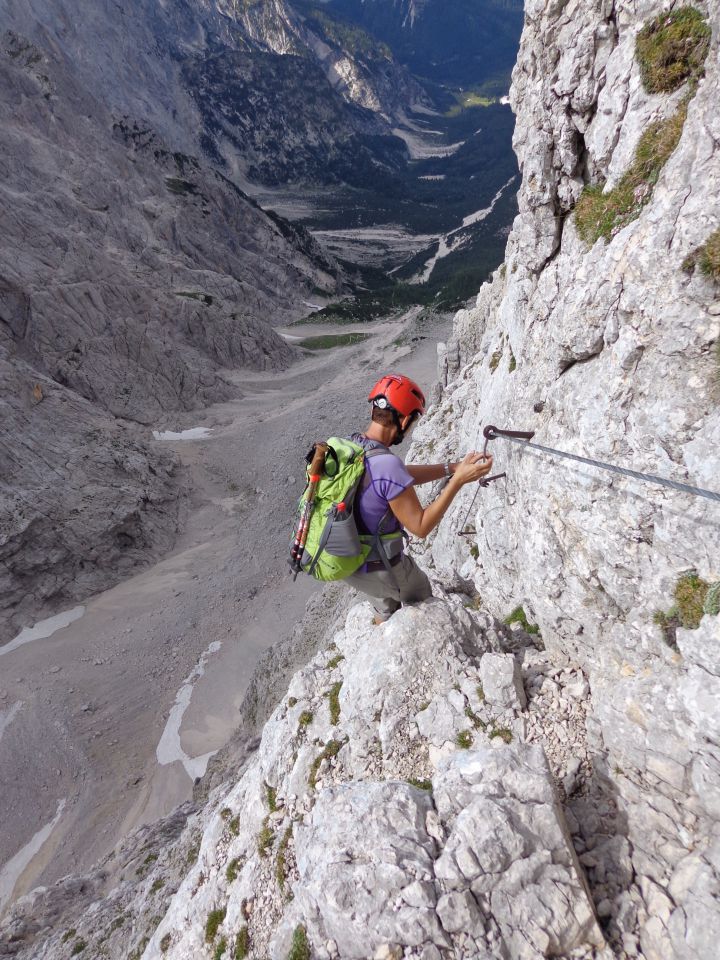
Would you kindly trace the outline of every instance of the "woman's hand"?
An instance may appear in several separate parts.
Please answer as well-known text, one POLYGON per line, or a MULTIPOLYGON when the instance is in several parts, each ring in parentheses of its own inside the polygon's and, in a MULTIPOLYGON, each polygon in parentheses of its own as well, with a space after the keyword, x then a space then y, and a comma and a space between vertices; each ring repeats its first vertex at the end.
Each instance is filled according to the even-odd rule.
POLYGON ((483 454, 472 451, 466 455, 464 459, 458 464, 452 476, 458 484, 463 485, 479 481, 490 473, 493 465, 493 459, 491 455, 483 456, 483 454))

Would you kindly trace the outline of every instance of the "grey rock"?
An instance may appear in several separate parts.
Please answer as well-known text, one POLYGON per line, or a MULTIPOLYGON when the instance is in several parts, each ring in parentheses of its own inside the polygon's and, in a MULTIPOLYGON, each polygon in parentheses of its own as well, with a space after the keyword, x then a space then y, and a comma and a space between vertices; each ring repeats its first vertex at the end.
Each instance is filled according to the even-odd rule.
POLYGON ((480 674, 484 693, 488 702, 502 709, 524 709, 526 705, 526 698, 519 666, 513 655, 505 654, 486 653, 482 658, 480 664, 480 674))

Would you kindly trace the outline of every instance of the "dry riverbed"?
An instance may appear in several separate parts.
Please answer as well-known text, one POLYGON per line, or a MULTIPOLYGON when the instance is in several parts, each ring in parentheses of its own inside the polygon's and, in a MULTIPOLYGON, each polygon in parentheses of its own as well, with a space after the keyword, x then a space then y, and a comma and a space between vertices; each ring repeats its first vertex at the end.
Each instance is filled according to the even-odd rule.
MULTIPOLYGON (((429 387, 435 378, 436 342, 444 336, 450 323, 421 331, 425 338, 409 347, 396 344, 416 314, 412 311, 404 319, 363 328, 372 337, 363 343, 310 354, 283 374, 234 374, 245 393, 244 399, 215 406, 178 422, 157 425, 155 442, 172 445, 185 465, 193 488, 191 514, 173 552, 157 564, 52 620, 31 626, 0 651, 0 775, 3 815, 0 837, 0 909, 39 883, 49 883, 68 873, 82 873, 137 825, 164 815, 191 795, 194 777, 201 776, 211 755, 227 742, 236 725, 238 709, 258 660, 271 645, 289 634, 316 587, 307 577, 292 581, 286 563, 291 517, 301 486, 303 458, 313 440, 362 428, 368 418, 367 391, 382 370, 398 368, 429 387)), ((311 336, 312 326, 285 331, 288 336, 311 336)), ((348 328, 322 325, 321 334, 348 333, 348 328)))

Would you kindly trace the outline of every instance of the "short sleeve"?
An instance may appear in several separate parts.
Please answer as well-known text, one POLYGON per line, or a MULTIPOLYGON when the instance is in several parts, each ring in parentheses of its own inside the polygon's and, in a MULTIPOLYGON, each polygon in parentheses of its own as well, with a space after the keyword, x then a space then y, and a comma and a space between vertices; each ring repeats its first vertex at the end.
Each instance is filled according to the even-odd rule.
POLYGON ((402 494, 405 490, 414 485, 414 480, 399 457, 392 454, 387 454, 371 458, 368 462, 371 476, 371 484, 376 494, 384 500, 390 502, 402 494))

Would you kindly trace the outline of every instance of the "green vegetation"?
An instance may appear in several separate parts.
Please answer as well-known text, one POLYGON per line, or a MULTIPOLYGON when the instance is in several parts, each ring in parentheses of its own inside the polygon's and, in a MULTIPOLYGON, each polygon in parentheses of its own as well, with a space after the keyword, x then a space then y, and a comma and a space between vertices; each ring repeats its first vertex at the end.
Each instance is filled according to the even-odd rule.
POLYGON ((715 616, 720 613, 720 580, 710 585, 706 595, 703 610, 705 615, 715 616))
POLYGON ((512 373, 517 369, 517 363, 516 358, 511 348, 510 352, 509 367, 509 372, 512 373))
POLYGON ((250 950, 250 941, 248 928, 247 926, 243 926, 238 933, 235 940, 234 956, 234 960, 245 960, 250 950))
POLYGON ((476 693, 479 701, 482 702, 486 699, 484 690, 482 685, 480 683, 476 688, 476 693))
POLYGON ((226 878, 228 883, 232 883, 237 879, 241 865, 239 858, 233 858, 228 864, 226 870, 226 878))
POLYGON ((408 778, 407 782, 411 785, 419 789, 424 791, 431 792, 433 788, 432 781, 428 779, 424 779, 408 778))
POLYGON ((220 812, 220 817, 225 821, 229 820, 232 816, 232 809, 225 807, 220 812))
POLYGON ((282 837, 278 846, 275 868, 275 875, 281 892, 284 892, 287 877, 286 872, 287 849, 292 835, 292 825, 288 825, 282 837))
POLYGON ((157 892, 164 887, 165 881, 161 878, 157 878, 153 883, 150 889, 150 893, 152 894, 157 892))
POLYGON ((307 710, 302 712, 298 720, 298 731, 302 730, 311 724, 314 718, 313 712, 307 710))
POLYGON ((325 760, 329 760, 337 756, 341 749, 347 741, 330 740, 321 752, 315 759, 310 768, 308 782, 309 787, 314 790, 317 782, 320 767, 325 760))
POLYGON ((63 935, 60 942, 65 943, 69 941, 69 940, 76 936, 76 932, 77 932, 75 928, 69 928, 63 935))
POLYGON ((269 819, 267 816, 263 822, 260 832, 258 836, 257 845, 258 852, 261 857, 266 857, 274 841, 274 833, 269 824, 269 819))
POLYGON ((488 107, 497 103, 497 97, 488 96, 477 90, 459 91, 454 94, 457 102, 447 110, 446 116, 450 117, 454 117, 466 110, 481 107, 488 107))
POLYGON ((304 926, 300 925, 294 931, 290 950, 288 954, 287 960, 311 960, 311 950, 306 931, 304 926))
POLYGON ((477 543, 473 543, 470 547, 470 552, 472 557, 477 561, 479 558, 479 547, 477 543))
POLYGON ((667 93, 676 90, 687 80, 696 80, 702 77, 711 39, 711 30, 700 11, 687 5, 670 12, 664 12, 645 25, 638 35, 636 43, 636 58, 639 63, 642 80, 647 93, 667 93))
POLYGON ((288 706, 291 708, 295 707, 298 701, 296 697, 290 697, 288 700, 288 706))
POLYGON ((490 369, 491 373, 495 372, 499 366, 503 351, 501 349, 495 351, 491 356, 489 364, 490 369))
POLYGON ((193 291, 175 291, 176 296, 195 300, 200 302, 210 307, 213 304, 214 300, 213 296, 201 292, 193 291))
POLYGON ((266 783, 265 784, 265 792, 267 805, 271 813, 276 812, 277 808, 277 789, 266 783))
POLYGON ((74 944, 71 951, 71 956, 77 955, 83 952, 87 946, 86 940, 78 939, 74 944))
POLYGON ((676 631, 678 627, 690 630, 697 629, 704 614, 711 611, 707 609, 709 594, 711 608, 715 606, 716 598, 720 593, 719 584, 710 585, 693 571, 679 578, 673 592, 674 603, 668 611, 656 611, 653 620, 660 628, 665 641, 671 648, 676 648, 676 631))
POLYGON ((225 937, 222 937, 218 943, 214 951, 213 960, 221 960, 225 953, 227 948, 227 941, 225 937))
POLYGON ((343 654, 338 654, 328 662, 326 667, 329 669, 335 669, 345 658, 343 654))
POLYGON ((393 60, 392 51, 387 44, 377 40, 361 28, 344 21, 333 18, 323 12, 315 10, 309 18, 319 29, 326 40, 339 46, 354 58, 382 59, 393 60))
POLYGON ((464 711, 465 715, 472 723, 475 729, 485 729, 486 725, 476 713, 472 709, 469 705, 466 706, 464 711))
POLYGON ((162 953, 167 952, 172 942, 172 935, 169 933, 164 935, 160 942, 159 946, 162 953))
POLYGON ((720 284, 720 228, 711 234, 703 244, 686 257, 683 263, 683 269, 689 272, 698 267, 703 274, 715 282, 720 284))
POLYGON ((473 737, 470 731, 465 730, 458 733, 455 741, 457 746, 462 749, 469 749, 472 745, 473 741, 473 737))
POLYGON ((507 728, 493 728, 489 734, 489 738, 500 738, 504 743, 508 744, 512 742, 513 738, 512 732, 507 728))
POLYGON ((370 334, 357 333, 317 335, 319 336, 308 337, 298 341, 297 345, 307 350, 313 351, 331 349, 337 347, 344 347, 358 344, 370 339, 370 334))
POLYGON ((539 635, 539 625, 529 623, 523 607, 518 605, 502 622, 508 626, 518 623, 527 634, 534 635, 539 635))
POLYGON ((609 242, 620 230, 638 217, 651 198, 654 187, 665 164, 679 143, 687 113, 688 102, 686 98, 671 117, 651 124, 641 138, 631 165, 614 188, 605 194, 602 184, 590 185, 584 188, 576 207, 576 225, 579 235, 590 246, 602 237, 609 242))
POLYGON ((239 835, 240 824, 240 820, 239 816, 235 816, 229 823, 229 829, 231 833, 235 836, 239 835))
POLYGON ((205 927, 205 939, 208 944, 212 944, 216 938, 219 928, 225 919, 226 913, 226 907, 211 910, 208 915, 205 927))
POLYGON ((334 726, 339 722, 341 712, 339 698, 339 694, 342 687, 342 681, 337 681, 326 694, 329 702, 331 724, 334 726))

